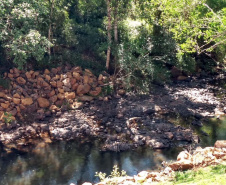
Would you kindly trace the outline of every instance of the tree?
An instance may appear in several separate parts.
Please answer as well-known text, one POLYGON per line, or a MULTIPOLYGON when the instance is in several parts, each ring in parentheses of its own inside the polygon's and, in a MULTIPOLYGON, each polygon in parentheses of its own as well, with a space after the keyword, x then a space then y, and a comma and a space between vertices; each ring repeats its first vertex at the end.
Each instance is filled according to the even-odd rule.
POLYGON ((42 35, 39 29, 39 23, 45 24, 43 23, 45 22, 42 18, 43 15, 46 15, 47 12, 45 7, 43 6, 42 1, 14 1, 2 0, 0 3, 0 30, 1 34, 0 35, 0 39, 2 46, 6 49, 6 53, 8 57, 12 58, 14 63, 21 69, 27 62, 27 60, 33 58, 38 61, 42 60, 44 55, 48 48, 51 44, 46 37, 42 35))
POLYGON ((108 71, 110 63, 111 48, 112 38, 111 34, 112 26, 112 17, 111 12, 112 14, 111 10, 112 12, 111 7, 111 0, 106 0, 107 2, 107 10, 108 24, 107 28, 108 40, 108 47, 107 51, 106 64, 106 68, 108 71))

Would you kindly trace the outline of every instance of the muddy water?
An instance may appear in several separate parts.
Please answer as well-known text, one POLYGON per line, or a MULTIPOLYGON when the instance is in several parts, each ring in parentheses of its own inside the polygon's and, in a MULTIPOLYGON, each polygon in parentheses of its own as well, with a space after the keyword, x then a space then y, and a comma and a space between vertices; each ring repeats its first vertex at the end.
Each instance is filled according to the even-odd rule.
MULTIPOLYGON (((102 152, 98 150, 98 142, 80 144, 82 143, 76 141, 71 143, 61 142, 53 143, 53 144, 36 148, 27 153, 21 153, 15 152, 9 155, 2 155, 0 162, 0 184, 5 185, 66 185, 72 183, 81 184, 86 181, 97 182, 98 178, 95 176, 95 172, 103 172, 110 174, 114 165, 118 165, 121 170, 125 170, 128 175, 134 175, 143 170, 154 170, 160 168, 162 161, 168 161, 175 160, 177 155, 184 148, 176 148, 164 150, 156 150, 154 151, 148 148, 138 148, 135 150, 117 153, 113 152, 102 152)), ((171 115, 171 116, 168 120, 178 124, 193 128, 201 139, 200 146, 212 146, 217 139, 226 139, 226 117, 222 117, 219 119, 214 118, 200 123, 203 127, 199 127, 192 125, 192 118, 185 118, 175 117, 171 115)))

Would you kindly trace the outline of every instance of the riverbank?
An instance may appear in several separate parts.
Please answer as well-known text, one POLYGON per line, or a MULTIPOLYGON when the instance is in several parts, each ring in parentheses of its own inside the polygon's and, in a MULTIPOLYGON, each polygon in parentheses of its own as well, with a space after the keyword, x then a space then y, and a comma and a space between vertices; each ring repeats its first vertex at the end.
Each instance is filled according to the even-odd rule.
POLYGON ((161 86, 154 84, 149 95, 140 96, 129 94, 100 96, 88 101, 76 101, 74 109, 67 110, 63 108, 55 114, 51 114, 51 116, 45 116, 42 120, 27 124, 19 124, 14 122, 4 127, 1 127, 0 134, 1 134, 0 141, 4 146, 4 150, 10 151, 12 149, 16 149, 20 150, 29 145, 35 144, 34 140, 38 140, 38 142, 50 143, 55 140, 73 140, 78 138, 83 139, 91 138, 89 140, 97 139, 103 141, 100 150, 105 151, 121 151, 131 149, 138 146, 144 145, 153 148, 168 148, 178 146, 187 146, 190 144, 199 142, 199 138, 194 131, 191 126, 201 127, 204 120, 216 116, 220 116, 225 114, 225 89, 216 84, 225 80, 225 76, 220 75, 209 78, 199 79, 194 77, 183 81, 176 81, 169 85, 161 86), (187 122, 185 126, 177 125, 167 118, 170 115, 186 118, 187 122), (221 94, 220 98, 217 93, 221 94))
MULTIPOLYGON (((125 185, 136 185, 143 184, 141 185, 155 184, 174 184, 178 179, 182 181, 188 182, 191 177, 187 175, 186 179, 183 179, 181 174, 176 171, 182 171, 190 169, 193 169, 193 171, 197 171, 201 169, 206 170, 205 167, 214 165, 220 168, 221 172, 215 171, 214 175, 220 173, 225 177, 226 161, 226 140, 222 141, 217 141, 213 147, 207 147, 203 149, 200 147, 189 153, 186 151, 182 151, 177 157, 177 161, 172 163, 166 164, 168 163, 162 163, 165 167, 159 172, 153 172, 143 171, 132 177, 130 176, 124 176, 116 170, 113 171, 111 178, 103 178, 101 182, 94 185, 106 185, 110 184, 125 185), (225 165, 220 167, 219 165, 225 165), (221 168, 224 170, 222 172, 221 168)), ((205 181, 207 185, 210 183, 221 184, 225 184, 225 178, 220 178, 213 180, 211 178, 209 182, 205 181)), ((194 175, 192 183, 198 184, 197 180, 198 178, 198 174, 194 175)), ((93 185, 90 183, 85 183, 82 185, 93 185)), ((102 174, 98 176, 104 176, 102 174)), ((205 174, 202 172, 204 177, 205 174)), ((207 175, 206 179, 209 178, 207 175)), ((210 174, 210 169, 208 173, 210 174)), ((178 184, 181 182, 177 182, 178 184)), ((186 173, 189 174, 189 172, 186 173)))

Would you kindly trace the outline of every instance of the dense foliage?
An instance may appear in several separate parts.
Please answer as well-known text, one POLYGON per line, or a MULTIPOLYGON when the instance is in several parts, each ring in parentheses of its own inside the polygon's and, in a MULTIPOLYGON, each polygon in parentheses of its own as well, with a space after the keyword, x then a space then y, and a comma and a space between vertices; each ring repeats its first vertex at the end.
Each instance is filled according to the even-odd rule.
POLYGON ((78 0, 74 1, 70 0, 1 0, 0 5, 0 60, 1 66, 8 67, 16 66, 27 69, 31 67, 38 68, 50 67, 67 63, 93 69, 95 71, 101 71, 105 69, 105 61, 110 62, 110 72, 115 72, 127 82, 128 86, 139 84, 140 87, 149 87, 150 82, 155 81, 159 83, 167 81, 170 76, 170 69, 175 66, 183 71, 186 75, 194 73, 199 67, 214 73, 214 66, 225 64, 226 38, 226 0, 128 0, 124 1, 120 0, 78 0))

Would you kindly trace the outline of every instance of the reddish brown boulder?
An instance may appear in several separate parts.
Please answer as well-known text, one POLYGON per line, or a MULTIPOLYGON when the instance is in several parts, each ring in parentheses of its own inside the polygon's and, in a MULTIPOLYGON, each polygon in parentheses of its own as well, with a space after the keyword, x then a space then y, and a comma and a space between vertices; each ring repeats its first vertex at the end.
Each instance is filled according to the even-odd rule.
POLYGON ((63 83, 61 81, 57 81, 57 86, 58 88, 62 88, 63 87, 63 83))
POLYGON ((94 96, 98 96, 101 92, 102 88, 101 90, 101 87, 96 87, 95 90, 89 92, 90 95, 94 96))
POLYGON ((79 85, 80 84, 76 83, 72 86, 72 90, 75 91, 76 91, 79 85))
POLYGON ((89 76, 84 76, 83 78, 83 82, 84 84, 88 84, 89 80, 89 76))
POLYGON ((48 74, 46 75, 50 74, 50 71, 48 69, 45 69, 44 74, 48 74))
POLYGON ((20 95, 17 93, 12 96, 15 98, 20 98, 20 95))
POLYGON ((52 91, 48 93, 48 97, 51 97, 55 95, 55 90, 52 90, 52 91))
POLYGON ((19 76, 16 80, 19 84, 23 85, 27 82, 26 81, 24 78, 20 77, 19 76))
POLYGON ((1 103, 1 107, 5 109, 8 109, 10 105, 11 104, 7 101, 4 102, 6 103, 1 103))
POLYGON ((52 80, 50 79, 52 78, 48 75, 45 75, 45 79, 48 81, 52 80))
POLYGON ((80 80, 81 77, 79 73, 77 72, 73 72, 73 76, 76 80, 80 80))
POLYGON ((75 78, 71 78, 70 82, 72 86, 73 85, 76 83, 76 79, 75 78))
POLYGON ((23 98, 21 101, 22 105, 27 106, 32 104, 33 102, 32 98, 23 98))
POLYGON ((57 95, 58 99, 62 100, 65 99, 65 95, 60 93, 57 95))
POLYGON ((0 92, 0 98, 5 98, 6 96, 4 92, 0 92))
POLYGON ((65 94, 65 98, 68 99, 75 99, 76 96, 74 92, 66 92, 65 94))
POLYGON ((44 108, 49 107, 50 103, 49 100, 48 100, 44 98, 41 97, 37 99, 38 103, 41 108, 44 108))
POLYGON ((28 80, 29 78, 30 80, 31 76, 30 72, 26 72, 25 74, 28 80))
POLYGON ((57 83, 54 81, 52 81, 50 82, 51 86, 56 88, 57 87, 57 83))
POLYGON ((13 103, 18 104, 16 105, 20 104, 21 100, 18 98, 13 98, 12 101, 13 99, 13 103))
POLYGON ((93 97, 84 95, 84 96, 79 97, 78 99, 81 101, 88 101, 88 102, 93 100, 94 98, 93 97))

